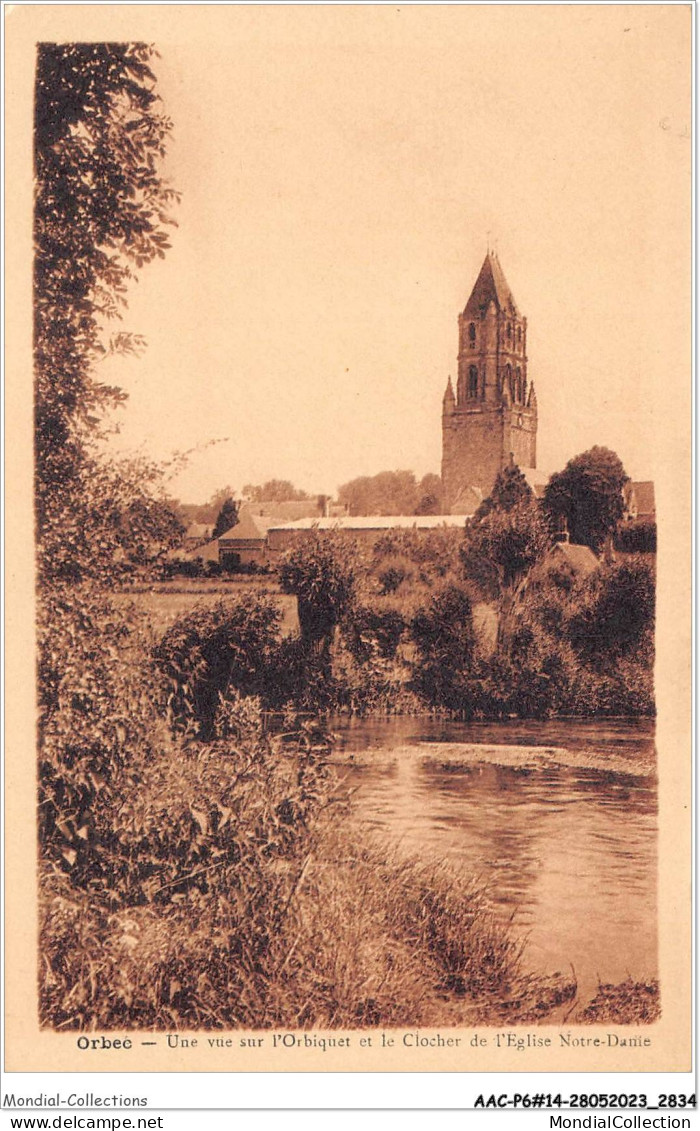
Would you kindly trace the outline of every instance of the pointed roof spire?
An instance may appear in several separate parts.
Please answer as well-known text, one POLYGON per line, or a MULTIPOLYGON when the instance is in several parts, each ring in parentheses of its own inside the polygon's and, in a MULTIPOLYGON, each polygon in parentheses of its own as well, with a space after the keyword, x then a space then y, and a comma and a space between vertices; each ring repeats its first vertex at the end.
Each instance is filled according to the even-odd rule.
POLYGON ((509 313, 515 317, 519 317, 519 312, 495 251, 489 249, 464 311, 465 316, 478 317, 486 310, 490 302, 494 302, 497 309, 509 313))
POLYGON ((447 386, 443 398, 443 409, 446 411, 455 407, 456 401, 452 383, 451 376, 449 376, 447 386))

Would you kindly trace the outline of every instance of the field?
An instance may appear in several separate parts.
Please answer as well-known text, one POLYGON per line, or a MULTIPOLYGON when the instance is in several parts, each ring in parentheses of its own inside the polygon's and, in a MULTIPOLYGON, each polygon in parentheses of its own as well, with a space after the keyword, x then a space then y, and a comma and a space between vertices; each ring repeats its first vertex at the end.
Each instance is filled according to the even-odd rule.
POLYGON ((289 636, 298 630, 298 622, 296 597, 282 593, 279 586, 272 577, 233 576, 230 580, 195 580, 190 582, 180 579, 176 582, 155 584, 149 587, 138 587, 125 591, 115 593, 112 598, 118 606, 134 605, 137 609, 146 613, 155 636, 160 637, 175 620, 198 605, 209 605, 227 597, 235 598, 248 594, 252 596, 272 596, 282 611, 281 629, 283 636, 289 636))

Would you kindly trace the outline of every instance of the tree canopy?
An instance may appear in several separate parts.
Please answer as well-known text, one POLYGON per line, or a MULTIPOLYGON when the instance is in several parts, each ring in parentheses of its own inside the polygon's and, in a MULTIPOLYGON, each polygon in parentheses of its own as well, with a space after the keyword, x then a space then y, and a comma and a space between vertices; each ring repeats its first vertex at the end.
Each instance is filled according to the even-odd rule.
POLYGON ((239 520, 239 503, 230 496, 224 500, 216 519, 212 536, 214 538, 218 538, 237 524, 239 520))
POLYGON ((339 501, 347 505, 352 516, 373 515, 423 514, 440 513, 442 504, 441 479, 430 472, 418 483, 412 470, 382 471, 374 476, 359 477, 340 486, 338 492, 339 501))
POLYGON ((247 497, 253 502, 260 503, 273 502, 303 501, 311 497, 306 492, 294 486, 291 481, 276 479, 271 479, 261 485, 247 484, 243 487, 243 495, 247 497))
POLYGON ((139 509, 143 519, 154 505, 163 519, 162 500, 154 500, 155 467, 149 464, 140 481, 127 472, 125 480, 114 462, 97 461, 95 443, 101 434, 104 411, 125 399, 123 392, 98 380, 96 364, 110 352, 136 352, 144 345, 142 337, 122 331, 109 334, 107 328, 122 317, 127 284, 136 279, 135 270, 157 257, 163 257, 169 245, 166 229, 177 193, 164 182, 158 172, 171 122, 160 110, 151 64, 155 51, 143 43, 39 44, 35 91, 34 317, 36 510, 40 564, 54 575, 68 526, 72 530, 73 576, 85 573, 90 557, 104 561, 117 549, 125 550, 139 509), (124 491, 130 482, 133 490, 127 499, 124 491))
POLYGON ((628 479, 623 466, 616 453, 604 447, 595 446, 589 450, 571 459, 562 471, 552 476, 545 490, 543 502, 544 510, 554 522, 565 518, 572 542, 589 546, 595 552, 599 552, 608 536, 615 531, 624 511, 623 488, 628 479))
POLYGON ((477 522, 484 518, 492 511, 496 509, 506 512, 513 510, 519 503, 532 501, 533 497, 532 491, 521 469, 515 463, 510 463, 498 473, 493 487, 490 494, 482 502, 476 512, 474 517, 477 522))

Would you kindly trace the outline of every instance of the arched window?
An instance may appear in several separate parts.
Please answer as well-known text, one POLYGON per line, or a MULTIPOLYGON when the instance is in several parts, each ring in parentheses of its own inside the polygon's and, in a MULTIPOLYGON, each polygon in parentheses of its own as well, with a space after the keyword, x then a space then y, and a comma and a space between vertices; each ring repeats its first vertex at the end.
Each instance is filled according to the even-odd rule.
POLYGON ((469 397, 477 397, 478 393, 478 371, 476 366, 472 365, 469 369, 469 397))
POLYGON ((470 322, 468 328, 468 333, 469 341, 473 343, 476 341, 476 328, 474 322, 470 322))
POLYGON ((518 401, 522 403, 524 398, 524 388, 522 380, 521 371, 520 367, 516 367, 516 393, 518 401))
POLYGON ((520 345, 522 340, 522 329, 519 325, 517 328, 517 341, 518 345, 520 345))
POLYGON ((512 341, 512 326, 510 322, 507 325, 507 339, 509 343, 512 341))

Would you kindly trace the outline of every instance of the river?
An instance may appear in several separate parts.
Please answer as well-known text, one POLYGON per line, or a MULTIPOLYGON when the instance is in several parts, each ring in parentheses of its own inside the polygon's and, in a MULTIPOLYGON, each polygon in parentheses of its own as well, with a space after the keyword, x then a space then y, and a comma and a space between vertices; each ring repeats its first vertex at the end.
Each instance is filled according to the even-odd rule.
POLYGON ((405 717, 385 720, 335 719, 332 726, 338 737, 336 757, 345 767, 346 783, 353 788, 353 821, 380 833, 414 856, 448 859, 453 867, 484 883, 495 914, 526 939, 524 959, 532 971, 576 970, 581 1000, 592 998, 598 983, 655 977, 657 970, 657 786, 653 720, 521 721, 481 724, 405 717))

